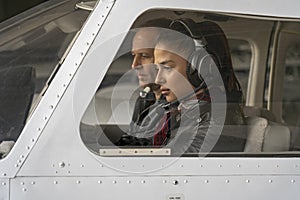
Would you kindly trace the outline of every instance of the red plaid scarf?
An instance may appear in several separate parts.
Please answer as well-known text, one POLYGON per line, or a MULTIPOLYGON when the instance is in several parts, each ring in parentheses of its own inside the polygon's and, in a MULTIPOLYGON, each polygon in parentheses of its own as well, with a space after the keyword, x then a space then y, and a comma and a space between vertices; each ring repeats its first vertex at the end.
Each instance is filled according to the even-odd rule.
POLYGON ((154 146, 160 146, 164 143, 167 138, 168 130, 169 132, 170 122, 170 112, 167 112, 160 121, 158 125, 158 129, 159 129, 155 135, 154 136, 154 140, 153 142, 154 146))

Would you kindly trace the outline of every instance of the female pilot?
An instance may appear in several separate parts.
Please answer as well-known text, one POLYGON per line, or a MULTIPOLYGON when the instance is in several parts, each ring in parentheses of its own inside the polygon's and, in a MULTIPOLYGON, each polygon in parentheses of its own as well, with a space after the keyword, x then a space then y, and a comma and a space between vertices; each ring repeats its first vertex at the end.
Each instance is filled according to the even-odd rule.
POLYGON ((218 25, 212 22, 202 22, 198 24, 191 20, 175 20, 170 26, 170 30, 166 30, 162 32, 155 47, 154 54, 156 67, 158 71, 155 83, 159 85, 162 95, 164 95, 168 104, 163 108, 168 108, 159 125, 158 131, 154 135, 153 140, 155 146, 165 146, 171 148, 172 154, 193 153, 215 151, 224 152, 243 151, 245 142, 244 119, 240 107, 242 99, 241 89, 232 69, 231 58, 229 51, 228 43, 224 33, 218 25))

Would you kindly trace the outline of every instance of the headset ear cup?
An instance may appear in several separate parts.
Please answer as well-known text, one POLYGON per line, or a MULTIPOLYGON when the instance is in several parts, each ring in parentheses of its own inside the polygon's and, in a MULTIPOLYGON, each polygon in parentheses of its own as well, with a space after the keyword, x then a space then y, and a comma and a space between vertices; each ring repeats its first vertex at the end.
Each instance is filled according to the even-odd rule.
MULTIPOLYGON (((187 67, 187 75, 188 79, 193 86, 197 87, 204 81, 203 77, 205 77, 207 81, 208 80, 212 79, 213 81, 216 76, 217 73, 220 73, 216 63, 215 60, 212 55, 207 52, 204 48, 197 50, 191 55, 189 59, 189 63, 187 67)), ((207 82, 206 85, 208 84, 207 82)))
POLYGON ((186 71, 189 82, 195 87, 198 87, 203 81, 203 79, 199 72, 200 72, 202 66, 201 65, 201 58, 204 56, 202 52, 206 50, 197 50, 193 52, 188 61, 187 71, 186 69, 186 71))

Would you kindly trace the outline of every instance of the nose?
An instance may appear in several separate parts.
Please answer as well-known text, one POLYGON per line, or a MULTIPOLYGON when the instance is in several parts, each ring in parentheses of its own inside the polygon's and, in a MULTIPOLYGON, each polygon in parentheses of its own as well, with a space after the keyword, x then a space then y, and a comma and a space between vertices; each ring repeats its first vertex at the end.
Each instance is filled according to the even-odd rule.
POLYGON ((165 77, 164 79, 163 74, 160 68, 159 68, 157 72, 157 74, 155 80, 155 84, 162 85, 165 83, 165 77))
POLYGON ((136 55, 133 57, 132 68, 133 69, 138 69, 136 68, 141 67, 140 57, 139 59, 138 55, 136 55))

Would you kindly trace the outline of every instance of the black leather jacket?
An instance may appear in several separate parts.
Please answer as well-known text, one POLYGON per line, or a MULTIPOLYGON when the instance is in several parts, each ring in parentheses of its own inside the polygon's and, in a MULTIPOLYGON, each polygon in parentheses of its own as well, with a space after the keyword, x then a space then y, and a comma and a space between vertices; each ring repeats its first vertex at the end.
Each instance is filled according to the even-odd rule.
MULTIPOLYGON (((171 109, 170 124, 166 140, 162 145, 171 149, 172 154, 180 155, 184 153, 215 152, 236 152, 243 151, 245 143, 246 133, 244 123, 244 118, 239 105, 236 103, 231 103, 226 105, 226 111, 215 109, 214 115, 212 115, 210 102, 198 100, 191 100, 180 104, 179 106, 171 109), (172 113, 172 109, 177 109, 172 113)), ((131 130, 131 135, 124 135, 117 144, 121 146, 153 146, 153 137, 158 129, 157 127, 149 127, 145 130, 144 127, 138 126, 140 129, 131 130)), ((158 109, 155 107, 161 107, 162 104, 156 102, 150 110, 158 109)), ((163 114, 161 114, 158 118, 162 118, 163 114)), ((144 121, 150 119, 144 118, 144 121)), ((141 123, 148 124, 147 122, 143 122, 141 123)))
POLYGON ((170 131, 170 136, 166 145, 166 147, 171 148, 172 154, 195 153, 204 152, 230 152, 243 151, 245 143, 246 134, 243 115, 238 104, 227 104, 226 112, 216 109, 212 115, 211 103, 209 102, 198 100, 190 100, 190 101, 182 103, 178 106, 181 112, 180 121, 173 121, 173 127, 170 131))

